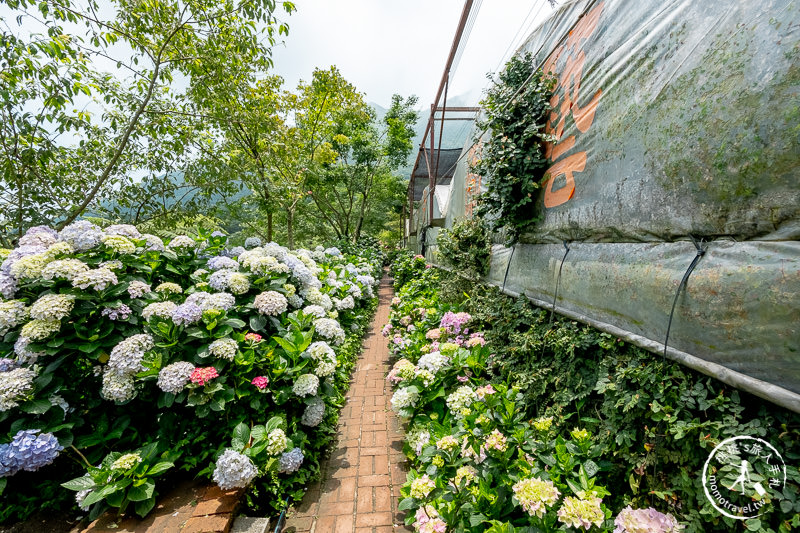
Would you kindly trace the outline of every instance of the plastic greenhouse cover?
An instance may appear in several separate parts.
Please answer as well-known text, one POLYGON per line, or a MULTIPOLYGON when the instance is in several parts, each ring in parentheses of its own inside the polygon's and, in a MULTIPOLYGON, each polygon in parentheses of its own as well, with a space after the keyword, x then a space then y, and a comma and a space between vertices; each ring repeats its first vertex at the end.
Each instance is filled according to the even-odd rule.
MULTIPOLYGON (((494 245, 490 281, 512 294, 524 294, 541 305, 552 307, 558 282, 557 311, 663 354, 668 320, 678 286, 697 252, 690 235, 707 246, 676 304, 666 356, 800 413, 800 189, 797 185, 800 146, 800 4, 789 0, 696 2, 692 1, 580 0, 563 5, 529 37, 521 51, 532 51, 537 64, 554 73, 558 80, 547 130, 560 140, 546 149, 552 164, 536 209, 544 218, 512 249, 494 245)), ((480 148, 469 144, 464 150, 452 181, 445 226, 471 214, 486 179, 469 173, 467 163, 480 148)), ((435 228, 427 231, 428 257, 435 260, 435 228)))

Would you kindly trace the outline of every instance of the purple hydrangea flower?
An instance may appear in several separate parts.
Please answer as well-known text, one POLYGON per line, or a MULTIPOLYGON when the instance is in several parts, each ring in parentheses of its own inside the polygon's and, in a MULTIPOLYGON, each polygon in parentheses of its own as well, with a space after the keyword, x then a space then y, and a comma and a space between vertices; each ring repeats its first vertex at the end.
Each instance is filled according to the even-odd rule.
POLYGON ((238 270, 239 266, 238 262, 228 257, 220 256, 215 256, 208 260, 207 267, 213 271, 224 270, 224 269, 231 270, 238 270))
POLYGON ((17 283, 15 279, 11 276, 4 273, 0 273, 0 294, 4 298, 8 299, 12 299, 17 289, 17 283))
POLYGON ((0 372, 7 372, 16 368, 20 365, 17 360, 8 358, 0 358, 0 372))
POLYGON ((74 247, 76 251, 85 251, 93 248, 99 245, 105 233, 97 226, 86 220, 80 220, 69 225, 62 229, 59 235, 60 240, 70 243, 74 247))
POLYGON ((43 246, 48 247, 58 241, 58 233, 54 230, 46 226, 35 226, 28 229, 24 236, 20 238, 18 245, 22 246, 26 245, 43 246))
POLYGON ((104 308, 102 312, 102 316, 107 316, 110 320, 114 321, 121 320, 127 320, 130 316, 132 312, 131 308, 124 304, 119 303, 116 307, 108 307, 104 308))
POLYGON ((201 320, 203 312, 199 305, 192 303, 185 303, 178 306, 172 313, 172 320, 177 325, 186 325, 195 323, 201 320))
POLYGON ((442 318, 440 322, 440 327, 445 328, 451 335, 459 335, 462 331, 463 326, 470 321, 472 317, 467 313, 463 312, 455 313, 448 311, 442 318))

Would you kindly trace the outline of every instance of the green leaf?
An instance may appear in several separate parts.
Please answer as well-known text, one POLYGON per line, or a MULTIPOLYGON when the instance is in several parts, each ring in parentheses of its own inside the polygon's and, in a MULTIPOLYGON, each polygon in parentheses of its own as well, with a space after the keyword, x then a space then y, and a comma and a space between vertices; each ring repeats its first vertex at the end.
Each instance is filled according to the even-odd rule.
POLYGON ((135 507, 135 511, 140 517, 144 518, 153 508, 155 504, 155 498, 149 498, 149 499, 142 501, 136 503, 135 507))
POLYGON ((400 502, 398 506, 398 510, 408 510, 413 509, 417 506, 414 498, 409 497, 404 499, 400 502))
POLYGON ((0 478, 0 495, 2 495, 7 485, 7 478, 0 478))
POLYGON ((128 499, 136 502, 145 500, 151 498, 153 495, 155 484, 153 481, 148 479, 144 484, 137 486, 133 486, 128 492, 128 499))
POLYGON ((745 526, 748 531, 759 531, 761 528, 761 523, 760 519, 756 518, 754 518, 745 521, 745 526))
POLYGON ((250 436, 250 431, 248 426, 245 422, 241 422, 233 429, 233 438, 245 443, 249 442, 250 436))
POLYGON ((47 412, 52 406, 49 400, 40 398, 23 403, 19 408, 24 412, 32 414, 43 414, 47 412))
POLYGON ((174 463, 167 461, 163 461, 158 463, 157 463, 150 468, 147 472, 146 476, 157 476, 175 466, 174 463))
POLYGON ((82 476, 61 484, 61 486, 70 490, 77 491, 91 489, 95 487, 95 482, 91 477, 87 476, 82 476))
POLYGON ((267 319, 262 316, 252 316, 249 321, 250 328, 253 332, 263 331, 267 323, 267 319))
POLYGON ((238 329, 245 327, 246 323, 242 320, 234 318, 229 318, 222 323, 233 328, 238 329))
POLYGON ((294 354, 298 352, 297 346, 293 343, 285 339, 280 337, 274 336, 273 338, 286 352, 290 354, 294 354))
POLYGON ((780 505, 781 513, 782 511, 785 515, 786 514, 790 513, 793 507, 793 505, 791 501, 784 499, 785 500, 781 500, 780 505))

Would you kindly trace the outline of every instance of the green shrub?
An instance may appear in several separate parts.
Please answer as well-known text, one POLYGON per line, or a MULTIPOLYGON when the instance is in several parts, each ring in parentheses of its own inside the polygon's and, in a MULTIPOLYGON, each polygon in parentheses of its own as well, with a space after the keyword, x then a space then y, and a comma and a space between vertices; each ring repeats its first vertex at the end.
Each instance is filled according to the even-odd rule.
POLYGON ((543 143, 554 139, 544 132, 550 106, 549 102, 555 85, 555 79, 534 68, 533 56, 529 53, 519 56, 513 56, 499 75, 499 81, 490 88, 481 104, 484 112, 483 118, 477 122, 477 131, 489 131, 489 138, 483 145, 477 162, 471 166, 471 171, 487 178, 487 191, 481 195, 476 213, 485 220, 492 231, 507 229, 508 244, 516 242, 520 232, 540 218, 533 211, 548 163, 543 151, 543 143))
POLYGON ((440 232, 437 237, 438 252, 448 265, 456 268, 464 275, 470 278, 476 279, 487 274, 489 269, 491 252, 491 241, 488 233, 481 218, 476 217, 460 220, 454 223, 451 229, 445 229, 440 232))

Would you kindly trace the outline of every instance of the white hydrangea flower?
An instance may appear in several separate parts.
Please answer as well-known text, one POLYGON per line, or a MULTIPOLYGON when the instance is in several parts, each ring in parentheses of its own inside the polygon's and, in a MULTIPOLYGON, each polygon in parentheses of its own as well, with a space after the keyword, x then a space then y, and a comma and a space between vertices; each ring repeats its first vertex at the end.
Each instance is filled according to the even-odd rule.
POLYGON ((68 255, 74 253, 74 249, 69 243, 63 242, 58 242, 49 246, 43 253, 48 259, 48 261, 54 260, 59 256, 68 255))
POLYGON ((29 313, 31 318, 41 320, 59 320, 68 317, 73 308, 75 297, 71 295, 59 294, 47 294, 42 296, 30 306, 29 313))
POLYGON ((136 250, 136 246, 131 240, 124 236, 120 235, 110 235, 106 234, 102 239, 103 244, 117 253, 124 254, 134 254, 136 250))
POLYGON ((267 291, 257 295, 253 303, 260 314, 270 316, 276 316, 286 312, 288 305, 288 301, 284 295, 276 291, 267 291))
POLYGON ((435 375, 441 370, 450 366, 450 359, 445 355, 438 351, 434 351, 421 356, 416 366, 421 369, 426 370, 435 375))
POLYGON ((28 349, 28 345, 32 340, 21 334, 17 339, 14 345, 14 352, 17 356, 17 360, 21 363, 31 365, 35 364, 38 358, 44 356, 45 352, 33 352, 28 349))
POLYGON ((465 385, 457 389, 446 398, 446 403, 449 409, 454 413, 457 418, 460 418, 462 411, 469 408, 478 398, 476 392, 469 386, 465 385))
POLYGON ((111 470, 128 470, 139 464, 142 460, 141 455, 134 453, 131 453, 122 455, 116 460, 111 464, 111 470))
POLYGON ((177 283, 169 282, 164 282, 155 287, 155 291, 159 293, 168 294, 179 294, 183 293, 183 289, 177 283))
POLYGON ((268 434, 267 439, 268 444, 266 450, 269 455, 276 455, 282 453, 289 446, 289 442, 285 432, 281 429, 274 429, 268 434))
POLYGON ((126 237, 130 239, 142 239, 143 237, 139 230, 135 226, 127 224, 114 224, 116 225, 111 225, 105 228, 104 232, 109 235, 122 236, 126 237))
POLYGON ((131 281, 128 286, 127 291, 131 298, 139 298, 145 294, 150 293, 151 289, 150 285, 144 282, 140 281, 131 281))
POLYGON ((114 272, 106 268, 99 268, 80 273, 75 276, 72 281, 73 286, 84 290, 91 287, 97 291, 105 290, 110 285, 115 285, 119 282, 114 272))
POLYGON ((99 268, 106 268, 113 271, 124 270, 125 266, 123 262, 119 260, 110 260, 99 263, 99 268))
POLYGON ((33 392, 33 381, 36 377, 36 372, 28 368, 18 367, 5 372, 0 372, 0 413, 18 406, 20 402, 27 400, 33 392))
POLYGON ((302 298, 297 294, 296 294, 289 296, 287 299, 288 303, 294 308, 299 308, 303 306, 304 302, 303 298, 302 298))
POLYGON ((323 337, 332 341, 339 346, 345 339, 345 333, 339 324, 337 320, 330 318, 319 318, 314 321, 314 326, 317 333, 323 337))
POLYGON ((343 299, 333 301, 336 305, 337 310, 347 310, 355 308, 355 302, 353 296, 349 295, 343 299))
POLYGON ((319 378, 313 374, 303 374, 297 378, 292 388, 293 393, 301 397, 316 395, 319 385, 319 378))
POLYGON ((162 252, 166 250, 163 240, 159 237, 155 235, 151 234, 143 234, 142 237, 147 242, 146 246, 147 250, 156 251, 162 252))
POLYGON ((119 374, 134 374, 144 369, 142 362, 145 353, 154 347, 154 339, 148 334, 136 334, 121 341, 111 351, 108 363, 108 368, 119 374))
POLYGON ((165 302, 158 302, 147 305, 142 312, 142 316, 145 320, 149 320, 152 316, 156 316, 167 319, 171 319, 173 313, 178 306, 173 302, 167 301, 165 302))
POLYGON ((5 301, 0 301, 0 336, 4 335, 13 328, 22 323, 27 318, 28 314, 25 303, 20 300, 9 300, 5 301))
POLYGON ((188 236, 180 235, 175 237, 169 242, 168 247, 172 249, 193 249, 196 247, 196 243, 194 239, 188 236))
POLYGON ((55 278, 65 279, 71 282, 77 275, 88 271, 90 267, 78 259, 71 258, 67 259, 56 260, 49 263, 43 268, 41 275, 44 280, 51 280, 55 278))
POLYGON ((205 303, 205 307, 201 305, 204 311, 210 309, 216 309, 226 311, 232 309, 235 305, 235 298, 231 293, 220 292, 220 293, 212 293, 205 303))
POLYGON ((419 393, 411 391, 406 387, 402 387, 396 390, 391 399, 392 408, 395 412, 399 412, 402 409, 413 407, 417 402, 419 397, 419 393))
POLYGON ((191 375, 195 368, 190 362, 180 361, 166 366, 159 371, 157 385, 162 391, 174 394, 178 394, 189 383, 191 375))
POLYGON ((61 325, 59 320, 35 320, 30 321, 23 326, 20 333, 23 336, 33 341, 41 341, 60 330, 61 325))
POLYGON ((307 287, 303 293, 305 299, 309 304, 321 306, 326 312, 330 311, 333 307, 333 302, 327 294, 323 294, 317 287, 307 287))
POLYGON ((361 288, 357 285, 351 284, 347 290, 348 293, 355 298, 362 298, 363 294, 361 288))
POLYGON ((249 291, 250 287, 250 282, 248 277, 246 274, 238 272, 232 272, 227 279, 227 287, 230 291, 232 293, 236 295, 240 295, 249 291))
POLYGON ((318 318, 322 318, 326 316, 326 311, 321 306, 317 305, 309 305, 302 309, 302 312, 307 315, 312 315, 318 318))
POLYGON ((236 354, 238 348, 238 344, 234 339, 228 338, 222 338, 214 341, 209 345, 208 349, 211 354, 221 359, 232 361, 236 354))
POLYGON ((136 392, 133 379, 129 374, 121 375, 114 371, 107 368, 103 374, 103 385, 101 391, 101 395, 104 399, 121 403, 131 400, 136 396, 136 392))
POLYGON ((318 377, 323 378, 332 375, 335 371, 337 364, 335 360, 323 360, 319 361, 315 370, 315 373, 318 377))
POLYGON ((215 469, 212 477, 222 490, 229 490, 246 487, 258 474, 258 470, 250 458, 232 449, 226 449, 217 461, 215 469))
POLYGON ((9 273, 18 280, 32 280, 40 278, 43 270, 52 259, 44 253, 38 253, 21 257, 12 264, 9 273))

